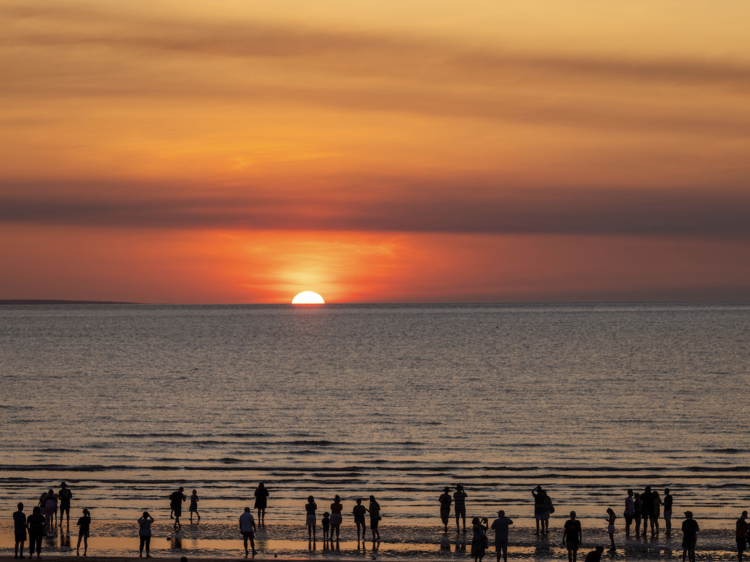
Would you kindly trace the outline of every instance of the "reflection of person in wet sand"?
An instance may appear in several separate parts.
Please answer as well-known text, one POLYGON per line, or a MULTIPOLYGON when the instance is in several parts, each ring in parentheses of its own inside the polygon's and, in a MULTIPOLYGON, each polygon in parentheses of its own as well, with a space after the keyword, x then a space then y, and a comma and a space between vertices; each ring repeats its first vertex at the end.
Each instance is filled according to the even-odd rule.
POLYGON ((317 506, 312 495, 308 497, 308 502, 305 506, 306 514, 306 523, 308 530, 308 535, 309 539, 313 540, 315 539, 316 523, 316 514, 317 506))
POLYGON ((256 555, 256 551, 254 543, 254 535, 256 528, 256 524, 249 507, 246 507, 239 519, 239 525, 241 534, 242 534, 246 556, 249 554, 248 549, 248 541, 249 541, 252 549, 252 553, 256 555))
POLYGON ((452 500, 449 487, 444 487, 444 493, 439 497, 440 507, 440 514, 442 522, 444 526, 444 532, 447 533, 448 531, 448 526, 450 515, 452 500))
POLYGON ((576 562, 577 558, 577 552, 582 544, 582 534, 581 523, 576 518, 576 511, 570 511, 570 519, 564 524, 563 543, 567 550, 568 556, 568 562, 576 562))

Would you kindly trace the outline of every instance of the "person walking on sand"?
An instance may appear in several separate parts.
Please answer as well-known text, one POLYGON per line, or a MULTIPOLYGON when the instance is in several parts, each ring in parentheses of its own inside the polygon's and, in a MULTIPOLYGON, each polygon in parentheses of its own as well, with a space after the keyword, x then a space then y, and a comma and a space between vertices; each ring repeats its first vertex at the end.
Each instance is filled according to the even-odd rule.
POLYGON ((747 518, 748 512, 744 510, 736 523, 736 539, 738 554, 738 562, 742 562, 743 558, 743 552, 745 551, 748 538, 748 527, 747 518))
POLYGON ((360 543, 360 528, 362 532, 362 540, 366 539, 365 538, 366 532, 366 524, 365 515, 367 510, 362 504, 362 499, 358 498, 352 512, 357 530, 357 542, 360 543))
POLYGON ((459 518, 463 518, 463 532, 466 533, 466 506, 465 504, 467 496, 466 492, 464 490, 463 485, 459 484, 456 487, 456 491, 453 495, 455 510, 456 523, 458 532, 460 531, 459 522, 459 518))
POLYGON ((309 540, 315 540, 316 522, 316 514, 317 506, 312 495, 308 497, 308 502, 305 506, 306 514, 306 525, 308 529, 308 534, 309 540))
POLYGON ((614 512, 610 507, 607 510, 608 518, 607 516, 608 526, 607 531, 609 535, 611 544, 610 552, 616 552, 616 548, 614 539, 615 527, 616 516, 614 512))
POLYGON ((151 526, 154 520, 147 511, 144 511, 142 517, 138 519, 139 529, 139 557, 143 557, 144 545, 146 552, 146 558, 151 558, 150 553, 150 544, 152 535, 151 526))
POLYGON ((190 504, 189 508, 190 516, 190 522, 192 525, 193 519, 193 513, 197 514, 198 522, 200 522, 201 518, 198 510, 198 506, 199 498, 197 494, 197 490, 193 490, 190 499, 190 504))
POLYGON ((439 497, 440 507, 440 514, 442 522, 444 526, 444 533, 448 533, 448 527, 450 515, 452 500, 449 487, 445 487, 443 494, 439 497))
POLYGON ((39 506, 34 507, 32 515, 28 516, 27 523, 29 534, 29 558, 33 556, 34 549, 36 548, 37 558, 41 559, 41 547, 42 539, 45 535, 46 520, 39 506))
POLYGON ((577 553, 582 543, 582 530, 580 521, 576 520, 576 511, 570 511, 570 518, 564 525, 564 529, 562 541, 567 550, 568 556, 568 562, 576 562, 577 558, 577 553))
POLYGON ((375 498, 373 494, 369 498, 369 507, 368 512, 370 513, 371 531, 373 541, 380 541, 381 537, 379 531, 379 523, 381 519, 380 513, 381 509, 380 505, 375 498))
POLYGON ((249 507, 245 507, 243 513, 239 519, 239 527, 243 538, 245 551, 247 557, 249 553, 248 548, 248 541, 249 541, 252 549, 252 553, 256 555, 256 551, 254 541, 254 535, 256 528, 255 521, 249 507))
POLYGON ((473 533, 471 551, 471 555, 474 559, 475 562, 481 562, 486 553, 487 543, 487 537, 486 532, 488 528, 488 518, 482 518, 474 517, 472 521, 473 533))
POLYGON ((670 492, 670 488, 666 488, 664 491, 665 494, 664 499, 664 512, 663 514, 665 522, 666 536, 667 538, 671 538, 671 521, 673 506, 673 497, 670 492))
POLYGON ((633 518, 635 522, 635 536, 638 537, 640 536, 640 529, 642 517, 642 502, 640 494, 636 493, 634 496, 634 507, 633 518))
POLYGON ((61 527, 63 523, 62 519, 64 515, 66 518, 66 522, 69 528, 70 511, 72 495, 71 490, 67 486, 66 482, 61 482, 61 488, 58 494, 59 501, 60 517, 59 523, 61 527))
POLYGON ((331 540, 333 540, 333 535, 335 530, 337 542, 339 539, 340 526, 343 520, 342 518, 343 504, 341 503, 339 495, 336 495, 333 502, 330 507, 331 511, 331 540))
POLYGON ((176 529, 181 526, 180 520, 182 507, 182 503, 187 499, 184 493, 184 489, 185 488, 181 487, 176 491, 169 495, 170 502, 170 506, 173 513, 175 519, 174 528, 176 529))
POLYGON ((652 536, 659 536, 659 520, 662 502, 660 497, 658 491, 654 490, 652 493, 652 513, 651 526, 652 536))
POLYGON ((542 533, 544 528, 542 521, 542 516, 544 512, 544 502, 546 497, 546 493, 540 484, 531 492, 534 499, 534 516, 536 523, 536 534, 540 534, 540 525, 541 523, 542 533))
POLYGON ((79 528, 79 532, 77 546, 77 556, 80 556, 80 548, 82 539, 84 543, 84 556, 87 556, 88 540, 90 532, 91 517, 88 509, 83 509, 83 516, 79 518, 77 524, 79 528))
POLYGON ((624 517, 626 525, 626 537, 630 538, 630 531, 631 525, 633 521, 634 516, 635 504, 633 496, 633 490, 628 488, 627 492, 627 496, 625 500, 625 504, 624 517))
POLYGON ((23 555, 24 549, 24 545, 27 539, 27 519, 25 513, 23 512, 24 504, 20 501, 17 505, 17 511, 13 513, 15 542, 15 559, 19 558, 23 559, 26 557, 23 555))
POLYGON ((491 527, 495 532, 496 560, 500 562, 501 552, 505 562, 507 562, 507 550, 509 538, 509 526, 513 524, 513 520, 505 516, 505 510, 498 510, 498 518, 493 522, 491 527))
POLYGON ((265 486, 263 482, 260 482, 254 493, 255 498, 255 509, 257 509, 258 517, 258 524, 264 525, 265 515, 267 507, 268 496, 270 495, 268 490, 265 486))
POLYGON ((684 514, 686 518, 682 523, 683 539, 683 562, 688 558, 690 562, 695 562, 695 549, 697 541, 697 534, 700 530, 698 523, 693 518, 693 513, 687 510, 684 514))

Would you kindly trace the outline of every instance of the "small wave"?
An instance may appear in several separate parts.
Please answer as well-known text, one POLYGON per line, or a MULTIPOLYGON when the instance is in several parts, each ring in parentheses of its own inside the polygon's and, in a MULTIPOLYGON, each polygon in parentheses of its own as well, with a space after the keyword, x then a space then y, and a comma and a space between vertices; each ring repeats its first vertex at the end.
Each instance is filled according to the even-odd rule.
POLYGON ((708 448, 703 450, 706 452, 718 454, 735 454, 744 453, 749 451, 745 449, 727 448, 708 448))

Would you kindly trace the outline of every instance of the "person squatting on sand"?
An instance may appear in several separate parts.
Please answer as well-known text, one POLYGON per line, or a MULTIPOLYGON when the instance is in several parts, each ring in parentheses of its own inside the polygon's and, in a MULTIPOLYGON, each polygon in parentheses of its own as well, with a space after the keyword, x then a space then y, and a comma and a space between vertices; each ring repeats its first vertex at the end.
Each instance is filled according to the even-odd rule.
POLYGON ((154 520, 147 511, 144 511, 142 517, 138 519, 139 529, 139 557, 143 557, 144 545, 146 552, 146 558, 151 558, 150 553, 150 544, 152 535, 151 526, 154 520))
POLYGON ((256 524, 249 507, 245 507, 243 514, 239 517, 239 523, 240 531, 244 541, 244 545, 246 556, 248 555, 248 539, 252 549, 252 553, 256 555, 256 551, 254 541, 254 535, 256 528, 256 524))
POLYGON ((79 532, 77 546, 77 556, 80 556, 80 547, 82 539, 84 543, 84 556, 87 556, 88 540, 90 531, 91 517, 88 509, 83 509, 83 516, 79 518, 77 524, 79 528, 79 532))
POLYGON ((577 562, 577 552, 582 544, 582 530, 580 521, 576 520, 576 511, 570 511, 570 519, 564 524, 563 537, 562 539, 563 545, 567 550, 568 556, 568 562, 577 562))
POLYGON ((500 562, 501 552, 505 562, 507 562, 507 552, 509 537, 509 526, 513 524, 513 520, 505 516, 505 510, 498 510, 498 518, 494 520, 491 527, 495 532, 495 536, 496 556, 497 562, 500 562))

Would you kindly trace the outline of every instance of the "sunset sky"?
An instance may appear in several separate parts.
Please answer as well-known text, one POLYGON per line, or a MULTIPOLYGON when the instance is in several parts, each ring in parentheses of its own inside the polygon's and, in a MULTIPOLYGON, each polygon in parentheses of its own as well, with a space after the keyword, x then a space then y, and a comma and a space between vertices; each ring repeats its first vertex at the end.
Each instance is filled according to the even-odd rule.
POLYGON ((750 300, 750 3, 743 1, 480 1, 196 0, 111 2, 0 1, 0 299, 85 299, 188 303, 288 302, 301 290, 315 290, 329 302, 440 302, 698 300, 750 300))

